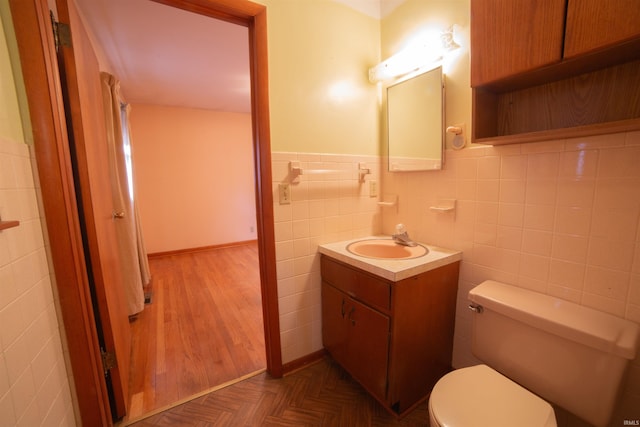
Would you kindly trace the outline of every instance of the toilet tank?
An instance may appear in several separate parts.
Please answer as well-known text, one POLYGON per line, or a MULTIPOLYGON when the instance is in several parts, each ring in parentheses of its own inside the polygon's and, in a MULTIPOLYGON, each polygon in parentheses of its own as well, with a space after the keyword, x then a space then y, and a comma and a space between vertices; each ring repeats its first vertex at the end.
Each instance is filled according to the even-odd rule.
POLYGON ((546 400, 559 406, 596 426, 605 426, 611 417, 629 360, 635 358, 640 328, 636 323, 550 296, 494 281, 486 281, 468 292, 473 307, 483 307, 475 311, 473 323, 472 351, 480 360, 546 400))

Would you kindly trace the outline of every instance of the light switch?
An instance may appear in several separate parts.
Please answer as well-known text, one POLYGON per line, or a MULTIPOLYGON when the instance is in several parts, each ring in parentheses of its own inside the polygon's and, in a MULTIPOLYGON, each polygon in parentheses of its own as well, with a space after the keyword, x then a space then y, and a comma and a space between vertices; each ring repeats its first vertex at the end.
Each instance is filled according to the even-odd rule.
POLYGON ((290 204, 291 202, 290 184, 286 183, 280 183, 278 187, 279 191, 279 203, 282 204, 290 204))
POLYGON ((377 181, 373 180, 372 180, 370 181, 369 182, 369 196, 372 197, 377 197, 378 195, 378 185, 377 181))

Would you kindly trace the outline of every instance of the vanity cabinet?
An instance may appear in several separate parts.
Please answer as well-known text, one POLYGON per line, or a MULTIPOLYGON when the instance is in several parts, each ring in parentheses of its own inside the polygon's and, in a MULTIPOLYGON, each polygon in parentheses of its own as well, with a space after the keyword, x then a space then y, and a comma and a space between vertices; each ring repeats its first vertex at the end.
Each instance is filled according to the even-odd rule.
POLYGON ((396 282, 381 278, 322 254, 321 260, 322 288, 322 328, 323 345, 333 358, 338 363, 373 396, 389 410, 396 414, 402 414, 425 399, 438 379, 451 370, 459 260, 396 282))
POLYGON ((600 0, 542 0, 534 2, 516 2, 500 0, 471 0, 471 85, 473 89, 473 141, 477 143, 498 144, 528 142, 640 129, 640 4, 635 0, 608 2, 600 0))

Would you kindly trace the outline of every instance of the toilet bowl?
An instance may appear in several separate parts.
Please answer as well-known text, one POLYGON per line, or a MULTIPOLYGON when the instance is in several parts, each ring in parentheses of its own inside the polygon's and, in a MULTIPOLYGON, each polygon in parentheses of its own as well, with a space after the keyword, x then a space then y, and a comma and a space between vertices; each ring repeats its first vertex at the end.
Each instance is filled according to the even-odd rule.
POLYGON ((446 375, 434 386, 429 401, 429 412, 431 427, 477 426, 508 427, 516 426, 525 427, 555 427, 557 424, 552 406, 545 401, 486 365, 478 365, 456 370, 446 375))

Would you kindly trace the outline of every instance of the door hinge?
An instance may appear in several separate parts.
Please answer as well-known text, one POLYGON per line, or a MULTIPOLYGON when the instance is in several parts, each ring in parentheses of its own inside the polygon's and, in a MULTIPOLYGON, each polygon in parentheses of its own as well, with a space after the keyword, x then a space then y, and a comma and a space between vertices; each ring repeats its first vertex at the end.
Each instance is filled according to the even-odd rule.
POLYGON ((116 357, 115 352, 108 352, 103 348, 100 349, 101 353, 103 368, 104 372, 107 373, 108 371, 117 367, 117 361, 116 357))
POLYGON ((54 14, 50 11, 50 17, 52 25, 54 36, 54 40, 56 51, 59 51, 60 46, 71 47, 72 45, 70 26, 67 24, 56 21, 54 14))

